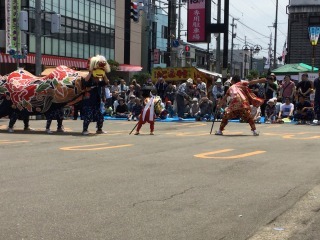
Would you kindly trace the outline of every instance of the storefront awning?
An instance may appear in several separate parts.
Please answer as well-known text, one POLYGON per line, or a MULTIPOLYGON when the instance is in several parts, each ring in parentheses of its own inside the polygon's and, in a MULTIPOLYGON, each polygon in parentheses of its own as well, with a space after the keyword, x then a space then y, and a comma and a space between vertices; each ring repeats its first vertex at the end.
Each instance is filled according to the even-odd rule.
POLYGON ((216 73, 217 72, 212 72, 205 69, 197 68, 196 69, 203 73, 214 76, 218 77, 222 77, 222 74, 216 73))
MULTIPOLYGON (((87 60, 85 59, 80 59, 63 57, 47 55, 42 55, 41 62, 42 65, 52 66, 56 66, 63 65, 70 67, 85 68, 87 68, 87 60)), ((17 59, 12 58, 9 54, 5 54, 1 53, 0 56, 0 62, 3 63, 16 63, 17 59)), ((24 59, 19 59, 19 63, 22 63, 35 64, 35 54, 28 54, 26 58, 24 59)))
POLYGON ((142 67, 137 65, 123 64, 119 64, 118 70, 116 71, 132 72, 138 72, 142 70, 142 67))

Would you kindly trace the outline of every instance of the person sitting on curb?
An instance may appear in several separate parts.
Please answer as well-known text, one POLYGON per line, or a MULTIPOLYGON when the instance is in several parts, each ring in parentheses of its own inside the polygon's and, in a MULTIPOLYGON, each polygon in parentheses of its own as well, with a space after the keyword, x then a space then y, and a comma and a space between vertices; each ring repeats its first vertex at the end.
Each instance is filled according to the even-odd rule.
POLYGON ((288 118, 291 120, 293 119, 293 117, 294 106, 291 102, 290 98, 288 97, 285 98, 285 103, 281 105, 280 110, 278 117, 278 121, 281 123, 283 123, 283 120, 281 119, 288 118))

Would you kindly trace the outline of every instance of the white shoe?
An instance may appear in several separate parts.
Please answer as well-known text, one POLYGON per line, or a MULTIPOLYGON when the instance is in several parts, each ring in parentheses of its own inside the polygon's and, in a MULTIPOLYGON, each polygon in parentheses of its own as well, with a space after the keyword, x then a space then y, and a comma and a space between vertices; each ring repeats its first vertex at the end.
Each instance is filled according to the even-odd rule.
POLYGON ((259 132, 255 130, 253 131, 251 132, 253 132, 253 136, 259 136, 259 132))
POLYGON ((53 133, 50 129, 46 129, 45 132, 48 134, 52 134, 53 133))
POLYGON ((215 130, 215 135, 223 135, 222 131, 221 130, 217 130, 216 132, 215 130))
POLYGON ((83 130, 82 135, 86 135, 84 136, 89 135, 89 131, 84 131, 83 130))
POLYGON ((14 131, 13 128, 8 128, 8 132, 11 133, 15 132, 14 131))

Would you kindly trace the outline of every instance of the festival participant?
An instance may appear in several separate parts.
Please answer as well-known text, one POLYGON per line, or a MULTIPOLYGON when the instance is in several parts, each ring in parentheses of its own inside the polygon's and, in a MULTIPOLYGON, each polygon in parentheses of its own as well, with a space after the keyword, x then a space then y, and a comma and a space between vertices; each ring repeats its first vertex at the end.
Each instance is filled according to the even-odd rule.
POLYGON ((179 120, 183 120, 184 115, 185 103, 185 99, 186 99, 191 102, 192 100, 191 96, 189 95, 190 93, 190 88, 192 87, 193 83, 193 79, 189 78, 186 82, 182 83, 178 88, 176 96, 177 112, 179 119, 179 120))
POLYGON ((150 125, 150 135, 154 135, 154 131, 155 113, 155 104, 158 104, 158 102, 155 103, 155 101, 157 101, 155 96, 150 92, 151 97, 147 98, 144 99, 144 107, 139 117, 139 120, 137 125, 137 129, 135 133, 135 135, 139 135, 139 132, 143 124, 145 124, 147 121, 150 125))
POLYGON ((50 128, 52 121, 53 120, 57 120, 57 132, 65 132, 62 124, 63 122, 64 116, 64 112, 62 107, 60 107, 55 109, 54 109, 47 112, 45 114, 47 122, 46 123, 46 128, 45 132, 49 134, 50 134, 54 133, 50 130, 50 128))
POLYGON ((235 75, 237 76, 232 77, 231 84, 232 84, 227 91, 225 95, 218 104, 218 108, 226 104, 227 97, 231 97, 230 98, 229 104, 223 117, 221 123, 219 130, 214 134, 218 135, 222 135, 222 132, 227 124, 229 119, 237 118, 238 117, 245 121, 249 123, 254 136, 258 136, 260 134, 256 130, 255 124, 253 119, 251 115, 250 105, 257 107, 261 105, 264 101, 264 100, 257 97, 252 93, 248 87, 249 84, 254 84, 263 82, 267 82, 265 78, 249 81, 251 82, 242 82, 239 76, 235 75))
POLYGON ((89 73, 83 80, 83 85, 88 89, 85 93, 83 100, 83 130, 82 135, 88 135, 89 133, 88 129, 90 122, 97 122, 97 129, 96 133, 98 134, 107 133, 102 130, 104 119, 103 115, 100 110, 100 104, 102 100, 104 88, 109 82, 105 72, 110 72, 110 67, 104 56, 98 55, 97 56, 90 58, 89 73))
POLYGON ((27 111, 26 110, 18 111, 13 110, 9 115, 9 122, 8 131, 9 133, 13 133, 14 131, 13 129, 15 124, 18 119, 23 120, 24 126, 24 131, 28 131, 32 130, 29 126, 29 115, 27 111))

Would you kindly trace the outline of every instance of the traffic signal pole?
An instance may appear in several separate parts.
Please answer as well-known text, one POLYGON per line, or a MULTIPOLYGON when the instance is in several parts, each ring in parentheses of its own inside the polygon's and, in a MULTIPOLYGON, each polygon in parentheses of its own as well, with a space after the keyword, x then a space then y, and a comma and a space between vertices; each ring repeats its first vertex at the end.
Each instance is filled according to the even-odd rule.
POLYGON ((36 76, 40 76, 42 71, 41 58, 42 58, 41 47, 41 22, 42 24, 41 15, 41 0, 35 0, 35 74, 36 76))
POLYGON ((124 30, 124 64, 130 64, 130 51, 131 33, 131 14, 130 10, 131 6, 131 0, 125 0, 125 5, 124 30))

